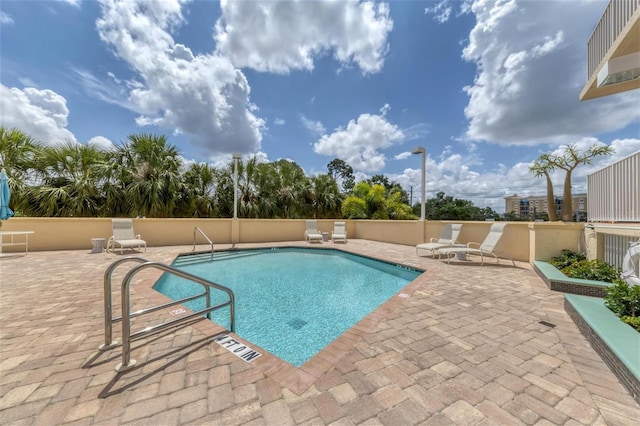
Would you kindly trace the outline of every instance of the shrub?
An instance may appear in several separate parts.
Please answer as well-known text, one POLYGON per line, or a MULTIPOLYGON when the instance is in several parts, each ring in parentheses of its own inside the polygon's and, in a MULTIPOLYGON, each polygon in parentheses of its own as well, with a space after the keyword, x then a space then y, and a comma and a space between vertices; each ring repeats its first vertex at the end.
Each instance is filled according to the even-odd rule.
POLYGON ((640 325, 640 296, 640 286, 631 286, 620 278, 613 280, 613 285, 606 288, 605 304, 610 310, 620 317, 627 323, 637 328, 633 323, 640 325), (630 320, 624 320, 626 316, 630 320), (638 318, 635 320, 630 318, 638 318))
POLYGON ((560 256, 552 257, 549 262, 552 265, 558 269, 561 270, 573 264, 586 259, 585 255, 579 252, 575 252, 567 249, 563 249, 560 256))
POLYGON ((602 260, 595 259, 593 260, 581 260, 566 267, 560 270, 568 277, 600 281, 605 282, 612 282, 620 277, 620 270, 617 268, 602 260))
POLYGON ((613 283, 606 290, 605 305, 620 318, 624 322, 640 332, 640 286, 631 286, 620 278, 620 273, 619 269, 601 260, 586 260, 585 256, 581 253, 563 249, 561 255, 553 258, 548 262, 563 272, 568 277, 594 280, 613 283))
POLYGON ((626 316, 622 317, 621 316, 622 321, 634 328, 640 332, 640 317, 626 316))

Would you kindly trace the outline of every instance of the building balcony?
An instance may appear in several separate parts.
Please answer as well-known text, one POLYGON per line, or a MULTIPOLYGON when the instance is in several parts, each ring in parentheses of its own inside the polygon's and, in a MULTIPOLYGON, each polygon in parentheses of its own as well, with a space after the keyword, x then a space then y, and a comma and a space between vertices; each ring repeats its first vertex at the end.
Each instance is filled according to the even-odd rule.
POLYGON ((611 0, 596 27, 587 45, 587 82, 579 97, 581 101, 640 88, 640 0, 611 0))

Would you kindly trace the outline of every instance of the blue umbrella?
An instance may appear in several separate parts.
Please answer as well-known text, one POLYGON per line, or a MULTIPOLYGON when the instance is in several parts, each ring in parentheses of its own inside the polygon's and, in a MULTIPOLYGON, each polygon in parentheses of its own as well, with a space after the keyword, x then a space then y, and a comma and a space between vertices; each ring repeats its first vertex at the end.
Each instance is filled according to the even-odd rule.
POLYGON ((8 179, 4 169, 0 173, 0 228, 2 225, 2 220, 6 220, 14 215, 13 211, 9 207, 10 195, 10 191, 8 183, 8 179))

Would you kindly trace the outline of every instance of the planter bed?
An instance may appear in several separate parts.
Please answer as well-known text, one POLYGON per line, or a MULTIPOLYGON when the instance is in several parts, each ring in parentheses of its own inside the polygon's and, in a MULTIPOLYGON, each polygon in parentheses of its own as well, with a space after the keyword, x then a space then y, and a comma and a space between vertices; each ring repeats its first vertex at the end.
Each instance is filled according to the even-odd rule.
POLYGON ((533 267, 536 272, 544 281, 551 290, 597 297, 604 297, 606 288, 612 283, 591 280, 572 278, 566 276, 562 272, 552 265, 543 261, 533 261, 533 267))
POLYGON ((594 349, 627 389, 635 400, 640 404, 640 333, 622 321, 604 305, 604 301, 598 298, 578 295, 565 295, 564 308, 594 349))

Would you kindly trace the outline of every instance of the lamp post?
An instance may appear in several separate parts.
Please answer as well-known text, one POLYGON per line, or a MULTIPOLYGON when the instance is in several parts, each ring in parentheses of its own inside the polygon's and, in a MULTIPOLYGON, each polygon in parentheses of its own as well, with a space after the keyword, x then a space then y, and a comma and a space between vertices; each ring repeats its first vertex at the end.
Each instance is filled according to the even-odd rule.
POLYGON ((238 190, 238 161, 241 157, 240 153, 233 153, 234 167, 234 173, 233 177, 234 181, 234 207, 233 218, 237 220, 237 212, 238 190))
POLYGON ((410 152, 413 154, 422 154, 421 177, 421 216, 420 220, 423 221, 425 220, 425 191, 426 159, 426 152, 424 147, 416 147, 410 152))

